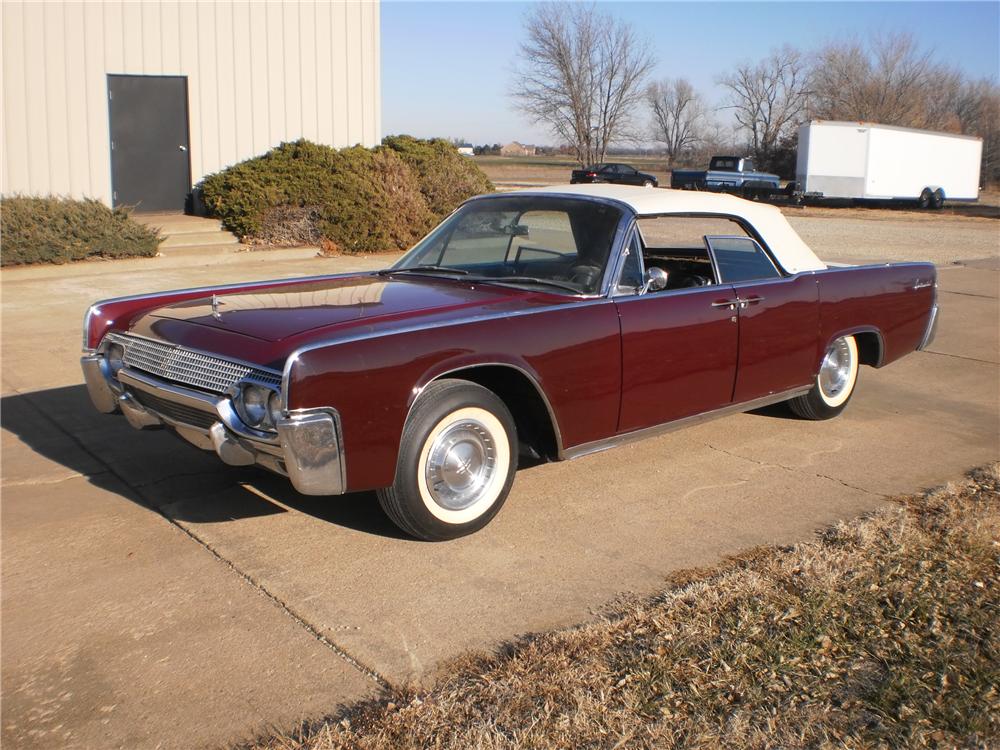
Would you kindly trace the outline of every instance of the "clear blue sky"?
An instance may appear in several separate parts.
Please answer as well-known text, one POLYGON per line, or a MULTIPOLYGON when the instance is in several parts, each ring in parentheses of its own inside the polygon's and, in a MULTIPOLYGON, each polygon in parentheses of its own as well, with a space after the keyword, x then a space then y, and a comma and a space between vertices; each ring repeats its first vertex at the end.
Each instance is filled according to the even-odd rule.
MULTIPOLYGON (((912 33, 923 48, 931 50, 937 58, 978 78, 1000 76, 1000 1, 983 2, 598 2, 598 9, 626 20, 649 38, 659 60, 653 77, 687 77, 714 105, 724 97, 714 80, 738 62, 757 59, 785 43, 807 50, 844 37, 903 31, 912 33)), ((515 2, 435 2, 383 0, 381 7, 383 134, 407 133, 421 137, 462 137, 476 144, 516 140, 547 145, 555 140, 541 126, 533 126, 511 108, 507 93, 524 18, 532 3, 515 2)))

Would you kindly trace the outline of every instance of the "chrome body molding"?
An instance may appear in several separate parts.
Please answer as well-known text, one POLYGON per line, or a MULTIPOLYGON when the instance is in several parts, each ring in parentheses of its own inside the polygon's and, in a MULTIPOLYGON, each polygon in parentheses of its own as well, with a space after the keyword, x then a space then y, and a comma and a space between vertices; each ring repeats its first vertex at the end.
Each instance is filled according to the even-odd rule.
MULTIPOLYGON (((395 328, 376 331, 369 331, 340 336, 304 345, 294 350, 285 361, 281 379, 280 390, 283 410, 287 412, 289 408, 289 395, 292 368, 301 357, 311 351, 354 342, 424 331, 429 327, 425 321, 395 328)), ((595 298, 576 298, 565 303, 539 308, 524 310, 474 315, 443 322, 435 327, 445 328, 497 319, 503 319, 538 314, 549 311, 584 307, 594 305, 614 305, 616 300, 603 296, 595 298)), ((467 367, 479 366, 478 362, 467 367)), ((481 364, 500 364, 485 362, 481 364)))
POLYGON ((94 354, 97 350, 87 346, 91 317, 100 314, 102 305, 118 302, 128 302, 146 300, 151 300, 175 294, 183 294, 203 292, 207 295, 219 292, 229 292, 251 287, 265 286, 271 284, 302 283, 338 279, 357 275, 355 271, 349 273, 273 279, 261 281, 235 283, 227 285, 185 288, 161 292, 132 295, 102 299, 92 304, 85 313, 83 324, 83 338, 82 351, 87 354, 94 354))
POLYGON ((340 419, 337 411, 331 408, 295 410, 277 422, 277 427, 287 474, 296 490, 307 495, 339 495, 345 492, 346 476, 340 419))
POLYGON ((936 335, 939 318, 939 309, 936 300, 931 309, 927 327, 921 342, 917 349, 918 351, 923 350, 930 346, 933 342, 936 335))
POLYGON ((684 418, 583 444, 561 451, 559 456, 560 460, 569 460, 610 449, 625 444, 666 433, 706 421, 779 403, 808 393, 812 386, 810 385, 776 393, 749 401, 730 405, 684 418))

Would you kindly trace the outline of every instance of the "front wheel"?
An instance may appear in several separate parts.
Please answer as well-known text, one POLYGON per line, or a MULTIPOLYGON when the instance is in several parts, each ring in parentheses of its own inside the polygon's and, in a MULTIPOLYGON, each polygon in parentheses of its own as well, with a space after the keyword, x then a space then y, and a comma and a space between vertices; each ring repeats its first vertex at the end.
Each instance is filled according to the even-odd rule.
POLYGON ((797 415, 805 419, 818 420, 830 419, 840 414, 846 407, 853 393, 858 378, 859 362, 857 346, 853 335, 836 339, 827 350, 820 366, 816 380, 809 392, 788 402, 789 407, 797 415))
POLYGON ((392 521, 407 534, 428 541, 443 541, 469 534, 485 526, 500 510, 510 490, 517 467, 517 437, 515 423, 505 404, 491 391, 473 383, 459 380, 438 380, 425 387, 404 427, 394 484, 377 492, 380 504, 392 521))

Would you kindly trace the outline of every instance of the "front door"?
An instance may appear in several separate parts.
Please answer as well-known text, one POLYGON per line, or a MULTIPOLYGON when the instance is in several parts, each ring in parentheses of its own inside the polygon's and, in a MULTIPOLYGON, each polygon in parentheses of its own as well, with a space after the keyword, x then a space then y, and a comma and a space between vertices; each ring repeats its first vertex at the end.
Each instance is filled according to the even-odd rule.
POLYGON ((187 79, 183 76, 108 75, 108 83, 113 205, 135 206, 137 211, 183 211, 191 189, 187 100, 187 79))
POLYGON ((622 398, 618 432, 629 432, 723 407, 730 404, 736 372, 739 328, 733 289, 728 285, 713 285, 699 288, 671 290, 617 298, 622 337, 622 398))

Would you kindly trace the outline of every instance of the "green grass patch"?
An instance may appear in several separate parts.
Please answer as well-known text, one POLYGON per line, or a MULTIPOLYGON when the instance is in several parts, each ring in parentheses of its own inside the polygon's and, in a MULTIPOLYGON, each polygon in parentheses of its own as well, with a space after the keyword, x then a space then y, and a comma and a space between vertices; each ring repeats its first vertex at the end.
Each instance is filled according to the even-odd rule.
POLYGON ((75 200, 62 198, 12 196, 0 200, 0 258, 3 266, 48 263, 58 264, 97 257, 106 258, 147 257, 156 255, 160 240, 156 231, 133 220, 126 208, 110 209, 98 200, 75 200))
POLYGON ((296 732, 252 743, 253 748, 562 748, 915 748, 996 747, 1000 735, 1000 469, 994 464, 943 490, 897 499, 898 507, 829 528, 816 539, 787 548, 757 549, 710 570, 677 575, 675 585, 655 598, 620 602, 597 623, 529 638, 494 655, 470 657, 451 665, 432 689, 401 688, 302 727, 296 732))

